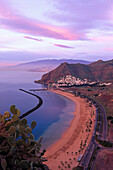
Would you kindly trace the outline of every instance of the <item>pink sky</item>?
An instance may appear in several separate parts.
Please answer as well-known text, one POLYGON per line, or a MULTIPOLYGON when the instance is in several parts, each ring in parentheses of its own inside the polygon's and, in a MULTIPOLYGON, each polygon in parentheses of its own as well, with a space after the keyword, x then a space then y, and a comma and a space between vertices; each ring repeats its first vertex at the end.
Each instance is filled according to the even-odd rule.
POLYGON ((65 58, 80 59, 92 61, 99 60, 97 59, 108 60, 113 59, 113 42, 113 0, 93 0, 95 1, 87 0, 71 0, 67 1, 57 0, 42 0, 44 1, 36 0, 24 0, 20 1, 16 0, 0 0, 0 59, 0 63, 18 63, 41 59, 54 58, 60 59, 61 58, 65 58))

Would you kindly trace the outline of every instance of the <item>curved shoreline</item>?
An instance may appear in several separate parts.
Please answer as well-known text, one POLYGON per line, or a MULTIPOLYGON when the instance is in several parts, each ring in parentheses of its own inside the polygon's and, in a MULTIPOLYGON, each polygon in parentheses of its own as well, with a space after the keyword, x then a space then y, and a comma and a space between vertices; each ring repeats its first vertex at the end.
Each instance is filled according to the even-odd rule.
MULTIPOLYGON (((88 138, 87 141, 87 146, 92 136, 92 135, 94 124, 94 120, 91 128, 91 132, 89 133, 85 131, 86 126, 86 122, 88 121, 91 116, 90 115, 91 109, 88 105, 85 100, 78 97, 75 97, 74 95, 67 92, 63 92, 58 90, 52 92, 65 96, 77 104, 76 105, 75 112, 73 113, 74 117, 70 124, 69 128, 64 132, 60 139, 47 149, 47 151, 45 155, 48 160, 47 165, 53 170, 57 170, 59 165, 60 166, 63 168, 61 164, 61 162, 68 162, 69 160, 70 159, 77 159, 78 155, 74 155, 71 153, 78 152, 80 145, 81 141, 83 142, 88 138), (88 135, 88 137, 86 136, 88 135), (68 152, 68 156, 67 154, 68 152), (70 156, 69 154, 70 152, 70 156)), ((74 161, 74 166, 78 164, 77 161, 74 161)), ((93 110, 96 110, 94 109, 96 108, 92 107, 93 110)), ((82 155, 85 150, 85 148, 83 152, 82 150, 82 155)), ((92 119, 93 120, 95 115, 94 115, 92 119)))
POLYGON ((64 145, 64 141, 60 140, 65 138, 66 139, 71 137, 71 134, 73 130, 74 130, 72 126, 74 121, 74 124, 76 120, 76 127, 78 122, 78 121, 80 118, 80 105, 78 101, 72 100, 72 98, 68 96, 69 97, 67 97, 66 92, 61 93, 63 92, 56 90, 58 91, 51 91, 57 94, 61 95, 73 101, 76 105, 75 108, 75 112, 71 113, 75 116, 74 117, 71 122, 69 126, 66 130, 67 131, 63 131, 65 132, 61 135, 61 139, 57 140, 54 144, 47 148, 47 158, 49 154, 50 155, 53 155, 48 152, 50 151, 48 150, 52 150, 50 152, 52 153, 56 152, 54 151, 57 150, 59 146, 56 146, 59 145, 60 142, 60 148, 62 144, 63 145, 64 145), (76 114, 76 119, 75 117, 76 114))
POLYGON ((19 118, 21 119, 25 117, 31 113, 39 108, 43 103, 43 101, 39 96, 25 90, 21 89, 19 89, 19 90, 32 95, 39 99, 39 103, 34 107, 28 111, 22 114, 19 118))

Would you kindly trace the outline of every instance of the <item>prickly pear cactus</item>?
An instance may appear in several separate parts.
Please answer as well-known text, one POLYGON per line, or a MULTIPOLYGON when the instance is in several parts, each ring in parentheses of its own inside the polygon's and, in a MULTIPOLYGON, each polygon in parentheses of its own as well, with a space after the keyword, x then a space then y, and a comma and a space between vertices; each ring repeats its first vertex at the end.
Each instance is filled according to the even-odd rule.
POLYGON ((14 106, 16 105, 12 105, 10 108, 10 112, 6 111, 3 116, 1 113, 0 116, 0 169, 3 170, 27 170, 41 169, 48 170, 48 167, 42 162, 47 161, 46 159, 42 157, 44 155, 45 151, 45 150, 41 151, 40 152, 42 136, 37 143, 37 141, 34 141, 34 137, 32 133, 32 129, 35 128, 36 124, 35 120, 34 122, 33 120, 30 127, 27 123, 27 121, 25 118, 21 120, 20 121, 19 115, 20 117, 20 110, 19 110, 14 106))

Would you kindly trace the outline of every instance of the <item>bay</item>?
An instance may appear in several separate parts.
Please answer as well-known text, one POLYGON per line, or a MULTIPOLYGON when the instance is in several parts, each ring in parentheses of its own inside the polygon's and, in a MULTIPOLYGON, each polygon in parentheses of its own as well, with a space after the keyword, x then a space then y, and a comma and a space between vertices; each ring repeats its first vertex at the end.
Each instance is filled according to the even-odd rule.
MULTIPOLYGON (((43 105, 37 110, 33 112, 29 115, 26 118, 28 122, 29 126, 34 119, 37 123, 37 126, 33 129, 33 133, 35 137, 36 140, 38 140, 40 136, 43 136, 43 140, 42 142, 43 148, 46 148, 52 144, 61 137, 62 133, 69 127, 70 121, 71 121, 73 117, 73 113, 75 109, 75 104, 70 100, 64 97, 49 91, 40 91, 34 93, 38 95, 42 98, 43 102, 43 105)), ((28 91, 31 89, 36 88, 34 89, 39 89, 43 88, 43 85, 34 83, 34 80, 40 79, 43 73, 41 72, 37 72, 17 71, 0 71, 0 113, 4 113, 7 109, 9 111, 11 105, 15 105, 21 112, 22 114, 37 105, 38 101, 35 97, 29 94, 27 94, 19 90, 21 88, 28 91)))

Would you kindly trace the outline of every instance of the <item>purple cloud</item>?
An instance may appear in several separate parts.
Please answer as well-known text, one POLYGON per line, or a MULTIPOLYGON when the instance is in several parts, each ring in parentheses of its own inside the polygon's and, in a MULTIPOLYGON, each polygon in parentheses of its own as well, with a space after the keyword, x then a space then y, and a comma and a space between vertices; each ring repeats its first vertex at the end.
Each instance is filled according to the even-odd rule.
POLYGON ((42 41, 42 39, 39 39, 28 36, 24 36, 24 38, 37 41, 42 41))
POLYGON ((5 28, 12 29, 10 30, 16 31, 22 33, 29 34, 34 36, 37 35, 35 36, 40 36, 52 38, 66 40, 75 40, 80 39, 79 35, 75 34, 74 34, 70 32, 66 29, 62 29, 59 27, 52 26, 42 23, 38 22, 40 21, 31 20, 28 18, 20 18, 20 15, 19 17, 15 17, 10 19, 10 18, 1 19, 1 26, 3 26, 5 28))
POLYGON ((3 4, 3 0, 1 0, 0 3, 0 22, 1 28, 9 29, 15 31, 22 33, 23 33, 35 36, 40 36, 52 38, 66 40, 77 40, 81 38, 82 36, 71 32, 69 29, 61 27, 62 26, 56 26, 50 25, 46 23, 41 22, 37 20, 33 20, 33 19, 22 16, 15 13, 5 2, 5 0, 3 4))
POLYGON ((92 30, 96 29, 108 31, 109 29, 112 30, 113 26, 113 16, 111 20, 111 18, 113 9, 113 0, 108 0, 110 1, 104 0, 105 1, 99 0, 93 0, 95 1, 87 0, 82 0, 84 1, 76 0, 71 0, 63 2, 61 1, 63 0, 55 0, 55 4, 56 10, 52 11, 53 12, 48 13, 48 17, 50 18, 58 23, 64 24, 74 33, 75 33, 85 36, 82 38, 88 37, 87 34, 88 33, 92 30))
POLYGON ((75 47, 66 46, 68 45, 56 44, 52 44, 58 47, 65 48, 70 48, 71 49, 75 47))
MULTIPOLYGON (((38 20, 32 19, 15 13, 15 11, 8 4, 8 0, 0 0, 0 24, 1 28, 9 29, 18 32, 33 36, 38 36, 51 38, 65 40, 74 40, 87 41, 91 40, 96 41, 96 39, 94 39, 91 33, 89 37, 88 33, 90 33, 90 31, 94 31, 93 35, 96 32, 93 30, 102 30, 106 34, 111 28, 111 31, 113 27, 113 23, 112 8, 113 0, 109 0, 109 1, 105 0, 104 2, 101 0, 93 0, 95 1, 87 0, 81 1, 77 0, 73 0, 62 2, 62 0, 55 0, 54 4, 53 12, 51 9, 49 13, 45 13, 46 17, 47 17, 53 21, 52 24, 45 23, 38 20), (56 26, 53 24, 57 22, 56 26)), ((29 35, 28 39, 32 39, 29 35)), ((33 40, 39 41, 37 40, 37 38, 33 40)))

